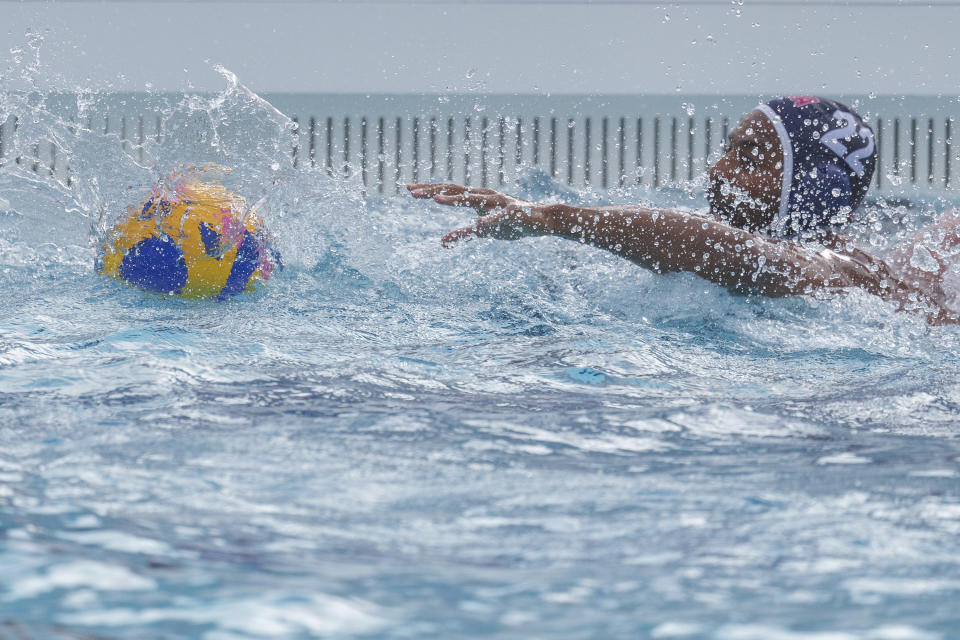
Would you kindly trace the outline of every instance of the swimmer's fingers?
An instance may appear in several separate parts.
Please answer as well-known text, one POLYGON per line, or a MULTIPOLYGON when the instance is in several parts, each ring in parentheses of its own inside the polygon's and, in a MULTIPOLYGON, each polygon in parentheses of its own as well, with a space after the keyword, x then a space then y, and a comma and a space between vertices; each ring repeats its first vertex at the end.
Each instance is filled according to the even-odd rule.
POLYGON ((511 204, 518 203, 516 199, 488 188, 471 188, 449 183, 438 183, 436 184, 408 184, 407 187, 413 197, 424 199, 431 199, 440 204, 489 210, 505 208, 511 204))
POLYGON ((457 199, 461 199, 471 193, 480 190, 472 190, 464 186, 451 183, 428 183, 426 184, 408 184, 407 187, 413 197, 424 199, 433 199, 437 197, 448 197, 457 199))
POLYGON ((544 233, 546 228, 541 221, 533 217, 527 212, 521 209, 513 209, 479 217, 474 225, 460 228, 450 232, 442 237, 441 242, 443 246, 448 247, 462 240, 474 237, 489 237, 506 240, 512 240, 544 233))
POLYGON ((446 192, 452 192, 458 189, 466 189, 451 183, 411 183, 406 185, 412 196, 416 198, 433 198, 435 195, 446 192))
POLYGON ((500 221, 506 214, 492 214, 479 217, 475 224, 468 226, 459 228, 444 235, 441 239, 441 244, 445 247, 449 247, 462 240, 469 239, 475 237, 485 237, 493 235, 492 230, 496 228, 500 221))
POLYGON ((480 195, 494 195, 499 192, 487 188, 469 187, 452 183, 414 183, 405 185, 414 197, 423 198, 431 198, 437 195, 455 196, 471 194, 480 195))
POLYGON ((477 236, 477 228, 474 224, 470 226, 459 228, 444 235, 441 239, 441 245, 447 248, 460 241, 477 236))
POLYGON ((449 246, 462 240, 474 237, 491 237, 511 240, 533 235, 538 235, 549 231, 549 227, 544 218, 540 207, 487 188, 473 188, 447 183, 435 184, 410 184, 406 186, 413 197, 433 200, 440 204, 462 207, 472 207, 482 214, 477 220, 475 224, 457 229, 446 234, 441 241, 444 246, 449 246))

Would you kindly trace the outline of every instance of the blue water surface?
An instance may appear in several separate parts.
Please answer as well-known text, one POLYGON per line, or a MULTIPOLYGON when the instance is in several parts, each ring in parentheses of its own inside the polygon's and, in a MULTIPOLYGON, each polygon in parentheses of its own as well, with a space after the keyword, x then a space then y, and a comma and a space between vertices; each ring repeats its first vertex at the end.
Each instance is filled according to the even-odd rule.
MULTIPOLYGON (((271 218, 288 268, 261 291, 222 303, 181 301, 145 293, 96 275, 87 229, 58 209, 0 214, 0 634, 18 638, 642 638, 946 640, 960 635, 960 426, 960 335, 861 293, 775 300, 738 296, 688 274, 660 276, 590 247, 556 239, 480 240, 443 250, 441 233, 470 221, 469 214, 398 196, 363 197, 357 181, 312 180, 310 190, 293 193, 271 218), (58 220, 53 231, 36 220, 58 220)), ((667 191, 640 194, 655 204, 673 205, 687 196, 667 191)), ((533 179, 527 190, 552 188, 533 179)))

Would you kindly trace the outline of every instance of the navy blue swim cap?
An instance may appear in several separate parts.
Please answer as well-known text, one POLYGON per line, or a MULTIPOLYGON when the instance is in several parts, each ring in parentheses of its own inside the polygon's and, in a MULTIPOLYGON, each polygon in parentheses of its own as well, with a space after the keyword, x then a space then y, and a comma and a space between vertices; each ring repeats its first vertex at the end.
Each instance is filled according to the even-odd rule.
POLYGON ((853 219, 853 215, 869 189, 876 162, 875 144, 873 131, 860 116, 841 103, 825 98, 809 96, 780 97, 758 107, 769 119, 778 133, 783 149, 783 179, 779 210, 770 228, 774 235, 791 236, 807 232, 834 230, 853 219))

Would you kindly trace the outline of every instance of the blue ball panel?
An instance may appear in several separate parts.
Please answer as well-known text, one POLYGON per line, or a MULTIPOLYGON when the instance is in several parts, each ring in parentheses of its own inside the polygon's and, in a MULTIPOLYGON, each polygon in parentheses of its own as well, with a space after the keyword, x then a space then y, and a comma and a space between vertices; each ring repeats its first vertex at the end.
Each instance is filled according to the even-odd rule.
POLYGON ((139 242, 126 253, 119 268, 119 275, 126 281, 145 290, 162 294, 179 293, 188 281, 188 272, 183 253, 168 236, 150 237, 139 242))
POLYGON ((238 248, 236 256, 226 283, 218 297, 219 300, 223 300, 243 292, 246 288, 250 278, 257 268, 259 259, 259 245, 254 236, 249 231, 244 230, 242 242, 238 248))
POLYGON ((201 222, 199 226, 199 230, 206 254, 219 260, 223 252, 221 241, 221 235, 211 226, 205 222, 201 222))

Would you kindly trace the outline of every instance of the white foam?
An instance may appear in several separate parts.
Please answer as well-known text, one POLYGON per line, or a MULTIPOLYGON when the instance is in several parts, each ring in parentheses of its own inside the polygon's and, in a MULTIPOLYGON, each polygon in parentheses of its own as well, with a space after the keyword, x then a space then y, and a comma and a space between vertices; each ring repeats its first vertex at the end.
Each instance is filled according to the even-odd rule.
POLYGON ((950 469, 933 469, 929 470, 917 470, 909 472, 908 475, 912 477, 950 478, 957 477, 958 473, 954 470, 950 469))
POLYGON ((506 626, 520 626, 529 624, 538 621, 538 616, 536 613, 527 611, 510 611, 500 617, 500 622, 506 626))
POLYGON ((844 464, 848 465, 853 464, 867 464, 871 462, 871 459, 853 454, 848 452, 822 457, 817 460, 817 464, 821 465, 834 464, 844 464))
POLYGON ((75 609, 88 609, 98 603, 98 597, 95 591, 88 589, 79 589, 68 593, 61 601, 63 607, 75 609))
POLYGON ((843 583, 844 588, 848 590, 854 598, 858 599, 864 596, 869 595, 916 596, 946 591, 960 591, 960 580, 940 579, 881 578, 859 578, 848 580, 843 583))
POLYGON ((546 602, 558 604, 579 604, 584 602, 593 592, 581 587, 578 587, 566 592, 552 592, 543 594, 542 599, 546 602))
POLYGON ((77 529, 91 529, 100 526, 100 519, 91 514, 83 514, 72 520, 67 526, 77 529))
POLYGON ((940 640, 940 635, 922 630, 908 625, 885 625, 872 630, 852 632, 836 631, 808 632, 799 632, 763 625, 730 625, 722 628, 718 633, 716 637, 722 640, 940 640))
POLYGON ((659 625, 651 631, 651 637, 655 639, 664 638, 685 638, 702 632, 702 626, 697 624, 678 622, 667 622, 659 625))
POLYGON ((868 636, 869 640, 938 640, 941 638, 940 634, 929 632, 907 625, 887 625, 878 628, 870 632, 868 636))
POLYGON ((259 599, 239 599, 229 603, 216 603, 190 608, 111 609, 63 615, 59 619, 64 624, 88 626, 138 626, 169 622, 215 625, 217 636, 234 631, 257 637, 287 637, 305 633, 322 637, 367 633, 375 631, 386 625, 377 608, 370 603, 354 598, 343 598, 322 594, 315 594, 301 598, 290 598, 288 594, 268 594, 259 599))
POLYGON ((721 640, 863 640, 861 635, 851 633, 831 631, 823 632, 796 632, 781 628, 758 624, 756 625, 728 625, 719 630, 716 637, 721 640))
POLYGON ((105 549, 127 553, 136 553, 162 555, 169 555, 172 551, 171 547, 167 544, 159 541, 127 534, 122 532, 106 530, 72 532, 59 534, 61 538, 75 541, 87 545, 99 546, 105 549))
MULTIPOLYGON (((468 425, 485 429, 490 432, 497 433, 513 438, 527 438, 536 442, 566 445, 580 451, 588 451, 602 453, 630 453, 660 451, 673 448, 670 444, 656 438, 628 436, 616 434, 596 434, 586 435, 571 431, 556 431, 525 425, 494 421, 470 419, 463 421, 468 425)), ((483 441, 469 441, 470 448, 486 447, 483 441)), ((539 448, 530 453, 544 453, 539 448)))
POLYGON ((791 437, 815 435, 821 432, 820 428, 810 424, 776 415, 759 413, 748 409, 735 408, 722 405, 711 405, 705 411, 694 413, 677 413, 669 416, 669 420, 679 425, 689 432, 696 435, 724 440, 740 436, 755 437, 791 437))
POLYGON ((86 560, 81 560, 53 566, 46 571, 45 575, 29 577, 11 585, 5 600, 16 600, 29 598, 58 589, 68 589, 87 588, 104 591, 141 591, 155 589, 157 585, 154 580, 136 574, 124 567, 86 560))

